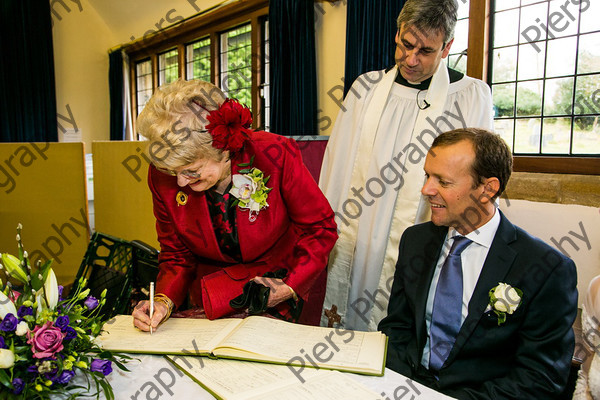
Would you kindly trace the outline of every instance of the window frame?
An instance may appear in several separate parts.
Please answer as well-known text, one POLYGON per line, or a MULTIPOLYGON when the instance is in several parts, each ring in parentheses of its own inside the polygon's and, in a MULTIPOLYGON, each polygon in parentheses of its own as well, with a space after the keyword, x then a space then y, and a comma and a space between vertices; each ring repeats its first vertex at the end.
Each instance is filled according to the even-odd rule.
MULTIPOLYGON (((493 11, 491 7, 492 0, 471 0, 469 14, 469 35, 468 42, 467 75, 480 79, 487 83, 491 73, 488 60, 490 56, 490 38, 491 20, 493 11)), ((513 168, 515 172, 526 172, 595 175, 600 171, 600 156, 563 156, 541 155, 530 156, 524 155, 514 155, 514 163, 513 168)))
POLYGON ((174 25, 147 36, 124 47, 130 62, 130 95, 131 109, 136 111, 132 116, 134 128, 137 115, 137 88, 136 63, 150 59, 152 70, 152 81, 153 93, 159 85, 158 56, 166 51, 177 48, 178 52, 178 69, 179 77, 186 79, 186 46, 191 43, 210 36, 211 56, 211 77, 212 83, 218 82, 219 76, 219 61, 218 46, 220 34, 234 27, 249 23, 251 24, 251 42, 252 54, 251 67, 253 72, 251 86, 252 110, 254 117, 252 127, 256 129, 264 125, 260 92, 260 83, 262 79, 262 43, 264 20, 268 15, 269 0, 249 0, 242 2, 226 5, 216 9, 209 9, 204 12, 181 21, 174 25))

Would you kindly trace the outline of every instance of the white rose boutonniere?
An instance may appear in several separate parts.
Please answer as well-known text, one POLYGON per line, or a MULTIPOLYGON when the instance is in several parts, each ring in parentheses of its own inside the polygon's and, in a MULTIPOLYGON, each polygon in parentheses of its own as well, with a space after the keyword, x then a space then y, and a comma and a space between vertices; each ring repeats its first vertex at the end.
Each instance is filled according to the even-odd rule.
POLYGON ((263 172, 256 168, 241 170, 245 174, 235 174, 232 178, 232 187, 230 190, 230 194, 237 198, 237 204, 240 208, 249 210, 249 221, 254 222, 260 210, 268 207, 267 199, 268 193, 273 189, 265 187, 270 177, 264 178, 263 172))
POLYGON ((522 290, 515 288, 508 284, 504 283, 500 283, 489 291, 490 302, 489 303, 490 307, 498 317, 498 327, 505 322, 507 314, 513 314, 517 309, 521 303, 522 295, 522 290))

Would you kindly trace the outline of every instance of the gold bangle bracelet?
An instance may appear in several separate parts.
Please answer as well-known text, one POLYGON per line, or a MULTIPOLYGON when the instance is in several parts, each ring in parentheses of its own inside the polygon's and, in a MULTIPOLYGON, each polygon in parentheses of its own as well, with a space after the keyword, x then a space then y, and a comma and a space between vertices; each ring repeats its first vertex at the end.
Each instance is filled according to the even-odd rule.
POLYGON ((157 302, 161 302, 166 305, 167 309, 167 313, 163 319, 163 321, 164 321, 169 318, 174 308, 174 304, 171 299, 170 299, 165 295, 161 293, 154 295, 154 301, 157 302))
POLYGON ((289 285, 288 287, 290 290, 292 294, 293 301, 297 303, 299 299, 298 296, 294 290, 289 285))

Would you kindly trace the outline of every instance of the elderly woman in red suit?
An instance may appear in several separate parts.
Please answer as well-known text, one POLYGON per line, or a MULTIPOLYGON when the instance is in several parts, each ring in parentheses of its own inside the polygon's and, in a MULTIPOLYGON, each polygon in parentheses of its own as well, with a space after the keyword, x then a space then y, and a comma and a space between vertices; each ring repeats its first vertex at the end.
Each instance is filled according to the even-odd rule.
POLYGON ((314 286, 324 287, 327 258, 337 238, 333 211, 303 163, 295 141, 271 133, 250 130, 251 116, 249 110, 233 100, 227 99, 217 87, 207 82, 181 80, 156 90, 137 120, 137 130, 150 141, 146 151, 151 163, 148 180, 152 194, 157 233, 161 249, 153 316, 149 318, 149 301, 140 302, 133 313, 135 327, 145 331, 157 328, 189 295, 192 304, 202 308, 209 319, 224 317, 236 312, 229 302, 243 299, 249 286, 256 285, 258 298, 262 295, 270 312, 288 319, 296 311, 303 309, 298 319, 300 323, 318 324, 324 294, 311 291, 314 286))

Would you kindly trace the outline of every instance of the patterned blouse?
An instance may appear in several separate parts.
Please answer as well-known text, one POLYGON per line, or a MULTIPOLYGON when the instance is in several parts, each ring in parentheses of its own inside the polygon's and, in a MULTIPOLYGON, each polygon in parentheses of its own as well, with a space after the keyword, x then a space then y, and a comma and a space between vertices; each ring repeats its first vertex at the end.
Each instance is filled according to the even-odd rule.
POLYGON ((221 252, 239 262, 242 261, 236 224, 236 207, 233 205, 236 199, 234 196, 230 195, 231 183, 222 195, 212 190, 206 190, 206 199, 214 230, 221 252))

